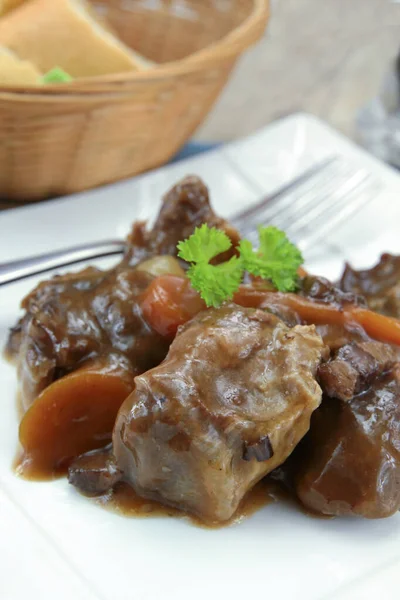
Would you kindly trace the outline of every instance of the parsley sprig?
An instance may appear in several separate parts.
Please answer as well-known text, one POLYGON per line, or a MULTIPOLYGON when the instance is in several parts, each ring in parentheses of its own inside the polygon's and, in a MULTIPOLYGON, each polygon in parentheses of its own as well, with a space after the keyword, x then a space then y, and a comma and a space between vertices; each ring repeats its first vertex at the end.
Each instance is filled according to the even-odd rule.
POLYGON ((303 262, 303 257, 299 249, 289 241, 285 233, 275 227, 271 226, 264 228, 259 226, 259 239, 260 243, 258 251, 254 251, 251 243, 247 240, 241 240, 239 247, 240 255, 242 259, 244 269, 254 275, 270 280, 279 291, 286 292, 292 291, 296 288, 297 280, 297 271, 303 262))
POLYGON ((289 241, 285 233, 277 228, 272 226, 259 228, 259 248, 254 250, 252 244, 247 240, 241 240, 238 247, 239 256, 233 256, 228 260, 217 265, 210 264, 212 260, 232 247, 232 242, 224 231, 203 224, 186 240, 178 243, 178 256, 191 264, 187 274, 191 282, 192 287, 198 291, 207 305, 216 307, 226 300, 231 299, 241 283, 245 271, 268 280, 280 291, 285 292, 296 290, 298 277, 297 270, 303 262, 303 257, 299 249, 289 241))

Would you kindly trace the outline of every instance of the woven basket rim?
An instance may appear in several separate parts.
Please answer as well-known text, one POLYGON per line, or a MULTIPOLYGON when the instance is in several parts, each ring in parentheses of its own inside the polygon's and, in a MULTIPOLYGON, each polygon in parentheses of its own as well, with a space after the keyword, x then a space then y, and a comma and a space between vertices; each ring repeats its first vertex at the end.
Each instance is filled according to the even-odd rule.
POLYGON ((229 62, 233 60, 261 37, 270 13, 270 0, 253 0, 253 9, 250 15, 238 26, 217 42, 182 59, 160 65, 153 69, 86 78, 62 85, 62 91, 58 85, 47 85, 45 89, 32 87, 0 87, 0 100, 18 101, 22 103, 34 101, 44 102, 65 101, 81 101, 86 97, 90 103, 96 96, 103 100, 123 96, 125 91, 128 96, 134 87, 150 83, 159 83, 173 79, 218 67, 221 63, 229 62))

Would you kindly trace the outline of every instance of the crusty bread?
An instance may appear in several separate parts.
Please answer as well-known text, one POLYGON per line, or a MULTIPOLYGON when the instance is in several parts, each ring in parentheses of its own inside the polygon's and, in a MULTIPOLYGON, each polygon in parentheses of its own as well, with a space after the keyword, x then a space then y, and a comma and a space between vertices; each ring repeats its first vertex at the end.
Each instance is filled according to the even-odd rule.
POLYGON ((27 0, 0 0, 0 16, 4 14, 22 4, 22 3, 27 0))
POLYGON ((7 48, 0 47, 0 86, 23 86, 21 87, 36 85, 40 84, 41 73, 39 71, 33 64, 28 61, 20 59, 17 55, 7 48))
POLYGON ((43 73, 58 65, 74 78, 118 73, 143 68, 145 63, 129 48, 119 40, 96 19, 90 6, 83 0, 30 0, 0 19, 0 44, 13 50, 20 57, 32 61, 43 73))

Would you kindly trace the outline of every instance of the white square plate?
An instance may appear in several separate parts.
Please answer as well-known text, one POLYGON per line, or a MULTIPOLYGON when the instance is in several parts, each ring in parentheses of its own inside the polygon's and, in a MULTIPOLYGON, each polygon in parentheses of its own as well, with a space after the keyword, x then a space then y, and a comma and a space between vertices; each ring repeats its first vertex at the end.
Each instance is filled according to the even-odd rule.
MULTIPOLYGON (((321 520, 308 517, 292 507, 278 503, 266 507, 244 522, 221 530, 206 530, 194 527, 184 520, 169 518, 128 519, 101 509, 79 495, 63 480, 46 483, 30 483, 17 478, 11 468, 16 446, 18 424, 15 407, 16 379, 14 368, 0 361, 1 416, 0 424, 0 600, 188 600, 221 599, 239 600, 256 597, 274 597, 282 600, 365 599, 381 596, 389 600, 398 598, 398 569, 400 565, 400 516, 378 522, 350 519, 321 520)), ((253 136, 202 156, 169 166, 125 182, 66 198, 0 214, 0 262, 86 241, 123 236, 134 219, 155 216, 162 193, 178 179, 189 173, 200 174, 210 187, 214 206, 221 215, 228 216, 277 188, 329 154, 339 154, 360 162, 380 180, 383 188, 375 200, 318 246, 318 258, 307 267, 333 278, 338 274, 345 258, 360 266, 371 264, 385 249, 399 253, 400 177, 320 122, 308 115, 296 115, 274 124, 253 136)), ((17 319, 20 298, 39 281, 34 278, 0 289, 0 345, 4 345, 8 329, 17 319)))

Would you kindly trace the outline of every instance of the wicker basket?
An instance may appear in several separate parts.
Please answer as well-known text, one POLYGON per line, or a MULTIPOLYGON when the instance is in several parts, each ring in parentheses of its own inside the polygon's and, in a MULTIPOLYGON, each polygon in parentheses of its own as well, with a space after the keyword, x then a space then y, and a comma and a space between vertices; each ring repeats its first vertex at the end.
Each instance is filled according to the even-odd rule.
POLYGON ((240 54, 262 35, 268 18, 268 0, 158 0, 159 9, 154 11, 154 3, 143 0, 96 0, 124 41, 150 59, 160 63, 156 68, 147 71, 80 80, 67 85, 42 88, 0 90, 0 196, 25 202, 87 189, 134 175, 167 162, 182 146, 205 117, 224 86, 240 54))

